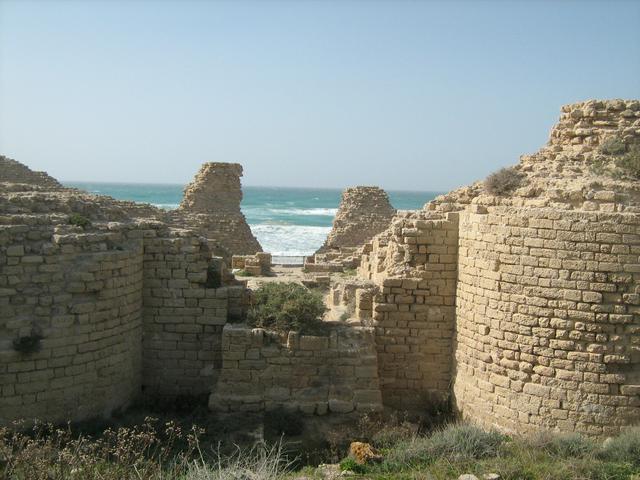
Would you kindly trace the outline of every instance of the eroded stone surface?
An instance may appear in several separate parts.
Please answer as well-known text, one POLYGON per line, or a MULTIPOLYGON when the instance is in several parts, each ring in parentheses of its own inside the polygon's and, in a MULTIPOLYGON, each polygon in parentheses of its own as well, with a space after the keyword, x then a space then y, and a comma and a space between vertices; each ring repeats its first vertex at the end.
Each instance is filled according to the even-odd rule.
POLYGON ((378 187, 357 186, 345 189, 342 195, 341 202, 334 220, 332 229, 319 252, 324 252, 345 247, 359 247, 376 235, 387 228, 396 211, 391 205, 386 192, 378 187))
POLYGON ((175 224, 200 231, 209 239, 226 251, 227 256, 236 255, 251 255, 263 250, 253 235, 240 208, 242 197, 240 178, 242 174, 242 166, 238 164, 217 162, 204 163, 193 181, 185 187, 184 197, 178 209, 171 213, 172 220, 175 224))

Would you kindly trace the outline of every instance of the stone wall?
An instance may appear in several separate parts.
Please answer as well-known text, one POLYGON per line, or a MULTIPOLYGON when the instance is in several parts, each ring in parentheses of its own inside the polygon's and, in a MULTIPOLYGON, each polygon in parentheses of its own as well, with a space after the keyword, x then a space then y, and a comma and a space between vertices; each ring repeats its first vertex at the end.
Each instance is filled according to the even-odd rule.
POLYGON ((62 188, 62 185, 55 179, 44 172, 33 171, 24 165, 10 158, 0 155, 0 183, 27 184, 54 189, 62 188))
POLYGON ((523 432, 545 428, 599 435, 614 435, 624 426, 640 422, 640 219, 637 214, 615 214, 526 209, 498 208, 486 214, 463 213, 460 227, 460 253, 457 295, 455 398, 457 406, 464 416, 485 425, 512 432, 523 432))
POLYGON ((0 217, 0 390, 0 425, 25 416, 50 421, 80 420, 106 415, 133 402, 143 393, 151 399, 208 394, 221 367, 221 343, 222 327, 230 316, 241 318, 246 308, 244 285, 225 285, 222 271, 210 268, 213 263, 206 239, 187 231, 173 229, 160 222, 146 222, 94 224, 85 230, 67 224, 64 217, 15 215, 0 217))
POLYGON ((379 368, 384 404, 403 409, 416 410, 426 406, 446 402, 450 393, 453 334, 455 323, 455 302, 458 230, 458 213, 437 214, 424 212, 397 218, 386 236, 377 237, 362 259, 359 276, 375 281, 379 289, 372 299, 373 323, 378 353, 379 368))
POLYGON ((141 378, 142 238, 129 238, 125 232, 83 233, 67 226, 0 224, 0 424, 24 417, 55 421, 78 420, 111 413, 114 409, 127 405, 138 395, 141 378), (33 341, 31 351, 20 351, 18 344, 28 348, 28 341, 33 341))
POLYGON ((271 274, 272 256, 270 253, 263 252, 259 252, 253 255, 234 255, 232 258, 231 267, 234 269, 239 269, 243 270, 248 274, 254 276, 266 276, 271 274))
POLYGON ((241 316, 245 286, 223 286, 220 278, 210 278, 211 274, 221 275, 220 271, 214 272, 208 270, 211 263, 211 254, 206 241, 189 231, 163 230, 145 232, 144 253, 144 307, 143 324, 144 330, 142 387, 145 394, 154 397, 170 397, 208 394, 221 365, 221 341, 222 329, 229 315, 241 316))
POLYGON ((240 178, 242 174, 242 165, 230 163, 211 162, 203 164, 193 181, 185 187, 184 197, 179 207, 170 216, 175 225, 195 230, 200 232, 211 241, 212 245, 220 249, 219 254, 223 254, 230 261, 230 255, 250 255, 262 251, 261 246, 253 235, 240 208, 242 197, 240 178))
POLYGON ((377 411, 382 408, 375 347, 370 329, 359 327, 334 327, 327 336, 308 336, 290 332, 288 336, 240 325, 228 324, 223 328, 223 366, 221 374, 210 398, 209 408, 221 412, 266 411, 281 407, 298 410, 306 414, 340 413, 377 411))
POLYGON ((323 246, 319 249, 318 253, 324 253, 331 250, 338 250, 344 247, 358 247, 369 241, 377 234, 387 229, 396 211, 390 204, 386 192, 378 187, 369 187, 359 186, 345 189, 331 230, 323 246))

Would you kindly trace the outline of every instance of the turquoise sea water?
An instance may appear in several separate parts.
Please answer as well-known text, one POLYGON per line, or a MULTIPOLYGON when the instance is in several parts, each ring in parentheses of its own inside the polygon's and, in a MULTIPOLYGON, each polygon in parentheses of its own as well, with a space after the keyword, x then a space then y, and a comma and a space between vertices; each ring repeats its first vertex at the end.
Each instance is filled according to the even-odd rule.
MULTIPOLYGON (((244 186, 243 191, 243 199, 241 207, 253 232, 265 250, 275 255, 309 255, 321 246, 331 227, 333 218, 338 208, 342 191, 338 189, 321 189, 244 186)), ((149 203, 165 209, 176 208, 182 199, 184 185, 81 182, 64 182, 68 186, 79 188, 93 193, 111 196, 118 199, 149 203)), ((389 197, 394 207, 401 210, 419 209, 428 201, 437 196, 440 192, 389 191, 389 197)))

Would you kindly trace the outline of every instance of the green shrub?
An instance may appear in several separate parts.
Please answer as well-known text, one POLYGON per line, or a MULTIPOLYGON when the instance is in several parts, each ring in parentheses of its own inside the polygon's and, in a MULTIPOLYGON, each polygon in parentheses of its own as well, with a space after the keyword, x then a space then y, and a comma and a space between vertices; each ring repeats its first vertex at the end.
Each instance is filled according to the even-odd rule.
POLYGON ((626 173, 636 178, 640 178, 640 144, 634 144, 629 147, 627 152, 615 159, 615 163, 618 168, 622 170, 626 173))
POLYGON ((361 464, 357 463, 355 459, 348 457, 340 462, 340 467, 341 471, 350 471, 357 474, 366 474, 367 470, 366 466, 361 464))
POLYGON ((241 269, 236 272, 235 273, 236 276, 243 277, 251 277, 252 275, 251 273, 243 269, 241 269))
POLYGON ((597 454, 598 458, 604 460, 620 462, 628 462, 640 467, 640 427, 635 427, 625 431, 618 436, 607 440, 603 445, 601 449, 597 454))
POLYGON ((618 155, 622 154, 626 152, 626 145, 622 139, 618 137, 610 137, 601 144, 599 148, 600 152, 607 155, 618 155))
POLYGON ((255 291, 253 301, 248 313, 247 318, 249 325, 284 332, 292 330, 304 333, 322 333, 326 331, 326 324, 320 320, 326 309, 323 300, 322 295, 318 292, 311 291, 301 285, 294 283, 271 282, 263 284, 255 291))
POLYGON ((72 225, 78 226, 84 229, 89 228, 87 227, 91 226, 91 221, 87 218, 77 213, 74 213, 69 216, 68 222, 71 226, 72 225))
POLYGON ((506 168, 503 168, 493 173, 486 178, 484 182, 485 187, 489 194, 503 196, 509 194, 521 186, 524 176, 514 167, 510 167, 506 168))

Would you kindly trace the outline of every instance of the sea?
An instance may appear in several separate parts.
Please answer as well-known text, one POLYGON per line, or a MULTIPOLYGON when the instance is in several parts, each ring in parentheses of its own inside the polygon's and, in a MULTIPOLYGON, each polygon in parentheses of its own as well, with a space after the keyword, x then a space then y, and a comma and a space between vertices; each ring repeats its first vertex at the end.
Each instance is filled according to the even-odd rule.
MULTIPOLYGON (((243 197, 241 208, 253 233, 261 244, 264 250, 276 256, 297 256, 310 255, 322 245, 331 228, 333 219, 339 206, 342 190, 338 189, 326 189, 243 186, 243 197)), ((92 193, 111 196, 117 199, 148 203, 164 209, 175 209, 182 199, 184 185, 176 184, 99 183, 95 182, 63 182, 66 186, 78 188, 92 193)), ((398 210, 412 210, 419 209, 442 192, 416 191, 388 191, 392 205, 398 210)))

